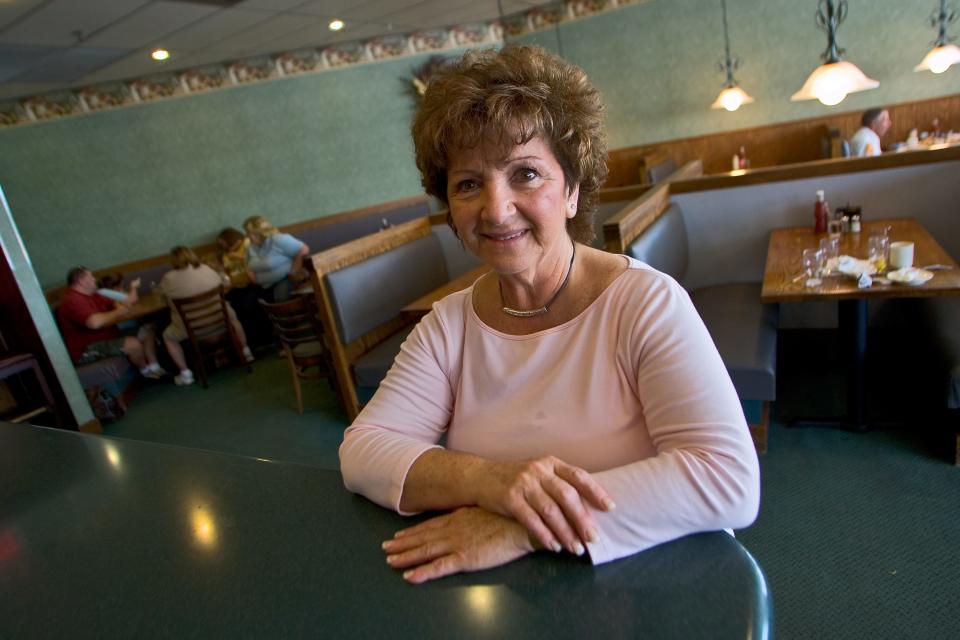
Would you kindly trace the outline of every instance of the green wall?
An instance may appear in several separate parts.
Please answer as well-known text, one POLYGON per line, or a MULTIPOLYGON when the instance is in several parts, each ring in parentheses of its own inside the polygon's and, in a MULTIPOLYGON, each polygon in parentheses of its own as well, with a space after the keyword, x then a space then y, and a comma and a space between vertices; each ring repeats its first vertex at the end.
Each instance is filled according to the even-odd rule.
MULTIPOLYGON (((847 50, 845 56, 882 85, 878 89, 854 94, 833 108, 815 101, 794 103, 788 100, 820 62, 819 56, 826 47, 826 34, 814 25, 817 0, 726 0, 732 51, 743 60, 736 79, 757 102, 732 113, 709 109, 726 80, 716 65, 724 53, 720 0, 653 0, 646 3, 559 27, 559 40, 565 58, 584 68, 603 95, 606 106, 610 149, 824 115, 831 112, 859 111, 874 106, 960 93, 960 68, 955 67, 941 75, 912 71, 927 52, 936 33, 926 22, 937 0, 848 0, 849 15, 838 31, 838 43, 847 50)), ((523 38, 557 52, 558 35, 550 30, 523 38)), ((956 34, 960 29, 956 23, 949 31, 956 34)))
POLYGON ((208 243, 222 226, 239 226, 247 216, 260 213, 279 225, 421 193, 408 132, 413 105, 403 80, 422 59, 408 59, 270 82, 0 131, 0 179, 42 285, 60 285, 69 266, 79 263, 95 268, 161 254, 176 244, 208 243))
MULTIPOLYGON (((420 193, 407 133, 413 105, 404 83, 422 56, 237 88, 0 131, 0 178, 43 286, 58 285, 68 267, 78 262, 97 267, 162 253, 174 244, 207 242, 222 225, 237 225, 247 216, 258 212, 281 224, 420 193)), ((744 61, 737 78, 757 102, 733 113, 708 109, 724 81, 715 66, 723 50, 719 0, 654 0, 523 38, 556 50, 586 69, 607 103, 610 148, 748 127, 960 92, 960 68, 938 76, 911 71, 925 53, 935 33, 925 24, 935 0, 849 0, 849 16, 838 32, 848 58, 881 83, 880 89, 851 96, 837 107, 788 101, 818 62, 827 37, 813 25, 816 0, 728 0, 732 48, 744 61)))

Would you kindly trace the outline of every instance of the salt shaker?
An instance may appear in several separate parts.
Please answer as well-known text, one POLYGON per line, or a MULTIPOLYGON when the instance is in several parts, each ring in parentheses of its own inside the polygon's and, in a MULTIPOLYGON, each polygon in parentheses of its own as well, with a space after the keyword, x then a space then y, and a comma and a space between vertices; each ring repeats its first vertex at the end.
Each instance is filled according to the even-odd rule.
POLYGON ((859 213, 851 213, 849 220, 849 232, 853 234, 859 234, 861 231, 861 217, 859 213))

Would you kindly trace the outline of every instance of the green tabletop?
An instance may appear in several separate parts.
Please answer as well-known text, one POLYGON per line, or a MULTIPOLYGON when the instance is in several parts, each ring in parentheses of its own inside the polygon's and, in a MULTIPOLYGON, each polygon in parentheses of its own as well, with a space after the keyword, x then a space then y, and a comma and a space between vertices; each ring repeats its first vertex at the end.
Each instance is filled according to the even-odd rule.
POLYGON ((585 638, 768 638, 771 633, 771 603, 764 576, 754 559, 735 539, 723 532, 690 536, 597 568, 584 559, 541 552, 497 569, 411 587, 386 564, 379 544, 409 521, 345 491, 338 473, 300 465, 0 422, 0 638, 77 637, 242 637, 585 638))

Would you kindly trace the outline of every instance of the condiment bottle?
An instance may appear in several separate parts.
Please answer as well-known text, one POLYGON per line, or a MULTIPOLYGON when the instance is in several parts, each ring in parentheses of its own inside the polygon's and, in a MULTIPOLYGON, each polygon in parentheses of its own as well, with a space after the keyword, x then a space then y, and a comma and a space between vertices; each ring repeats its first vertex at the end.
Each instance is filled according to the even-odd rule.
POLYGON ((853 213, 850 215, 849 226, 849 232, 855 234, 861 233, 861 217, 859 213, 853 213))
POLYGON ((825 200, 824 190, 816 190, 816 200, 814 213, 815 221, 815 225, 814 227, 815 233, 825 233, 827 230, 827 222, 829 215, 829 210, 828 205, 825 200))

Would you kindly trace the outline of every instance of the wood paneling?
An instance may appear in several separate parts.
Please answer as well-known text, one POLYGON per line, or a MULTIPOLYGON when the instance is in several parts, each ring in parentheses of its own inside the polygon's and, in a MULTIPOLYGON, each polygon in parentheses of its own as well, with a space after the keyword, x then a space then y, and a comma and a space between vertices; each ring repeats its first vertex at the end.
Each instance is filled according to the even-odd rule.
MULTIPOLYGON (((849 138, 859 128, 862 111, 840 112, 820 117, 662 142, 614 150, 610 152, 608 186, 613 187, 642 182, 639 161, 654 154, 665 153, 678 165, 693 158, 702 159, 707 174, 731 171, 732 157, 741 146, 745 147, 753 169, 823 159, 822 140, 831 128, 838 128, 843 138, 849 138)), ((884 146, 906 139, 910 130, 916 127, 920 132, 931 130, 934 117, 939 119, 942 130, 960 130, 960 93, 949 96, 888 106, 893 126, 883 139, 884 146)))
POLYGON ((879 156, 856 158, 839 158, 786 165, 775 167, 737 171, 705 176, 671 183, 671 193, 682 193, 745 186, 749 185, 848 173, 895 168, 930 163, 960 160, 960 145, 942 145, 921 150, 884 154, 879 156))
POLYGON ((649 189, 642 195, 606 221, 603 226, 605 248, 608 252, 621 254, 625 252, 626 246, 663 213, 665 209, 669 206, 670 184, 666 182, 649 189))

